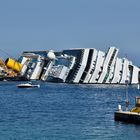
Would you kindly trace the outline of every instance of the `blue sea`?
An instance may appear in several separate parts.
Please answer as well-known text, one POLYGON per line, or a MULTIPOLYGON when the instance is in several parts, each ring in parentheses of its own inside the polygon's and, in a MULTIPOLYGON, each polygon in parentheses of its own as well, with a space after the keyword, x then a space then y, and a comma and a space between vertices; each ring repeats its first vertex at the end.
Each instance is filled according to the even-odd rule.
MULTIPOLYGON (((0 82, 0 140, 124 140, 128 139, 139 140, 140 138, 140 125, 137 125, 114 121, 114 113, 117 109, 118 104, 122 104, 122 109, 125 110, 125 92, 126 89, 125 86, 103 85, 97 85, 65 84, 52 83, 42 82, 38 82, 41 86, 40 88, 22 89, 15 87, 21 82, 0 82)), ((136 86, 132 86, 128 88, 130 103, 129 109, 135 105, 135 96, 140 96, 140 90, 138 90, 136 86)))

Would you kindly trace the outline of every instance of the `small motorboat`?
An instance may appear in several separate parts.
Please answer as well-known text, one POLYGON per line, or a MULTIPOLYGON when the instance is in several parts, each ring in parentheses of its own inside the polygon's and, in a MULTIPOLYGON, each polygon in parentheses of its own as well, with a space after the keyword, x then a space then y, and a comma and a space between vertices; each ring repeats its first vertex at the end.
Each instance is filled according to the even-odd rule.
POLYGON ((120 121, 130 123, 140 124, 140 97, 136 97, 136 98, 135 102, 136 100, 135 107, 133 108, 129 111, 125 110, 127 111, 123 111, 121 108, 121 105, 118 105, 118 111, 115 112, 114 117, 115 121, 120 121))
POLYGON ((19 88, 32 88, 36 87, 39 88, 41 86, 38 84, 26 83, 22 83, 17 85, 15 85, 19 88))

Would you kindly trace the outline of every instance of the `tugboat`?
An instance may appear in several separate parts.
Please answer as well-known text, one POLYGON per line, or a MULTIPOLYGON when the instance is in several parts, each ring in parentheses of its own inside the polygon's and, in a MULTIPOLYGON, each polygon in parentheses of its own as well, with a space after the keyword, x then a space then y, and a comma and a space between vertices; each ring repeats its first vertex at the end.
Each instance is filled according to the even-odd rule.
POLYGON ((38 83, 37 85, 33 84, 30 82, 28 83, 23 83, 16 85, 18 88, 36 88, 34 87, 39 88, 40 86, 38 83))

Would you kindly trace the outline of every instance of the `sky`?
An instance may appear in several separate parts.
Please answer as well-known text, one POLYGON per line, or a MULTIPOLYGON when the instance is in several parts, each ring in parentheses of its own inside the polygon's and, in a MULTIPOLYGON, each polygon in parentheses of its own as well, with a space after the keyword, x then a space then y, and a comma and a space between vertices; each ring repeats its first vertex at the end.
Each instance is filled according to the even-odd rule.
POLYGON ((52 49, 56 51, 61 51, 62 49, 77 48, 95 48, 98 50, 107 51, 110 46, 114 46, 119 48, 119 57, 125 57, 127 54, 127 58, 133 62, 136 65, 140 66, 140 6, 140 0, 1 0, 0 3, 0 57, 9 57, 7 54, 16 58, 20 56, 23 51, 34 50, 47 50, 52 49))

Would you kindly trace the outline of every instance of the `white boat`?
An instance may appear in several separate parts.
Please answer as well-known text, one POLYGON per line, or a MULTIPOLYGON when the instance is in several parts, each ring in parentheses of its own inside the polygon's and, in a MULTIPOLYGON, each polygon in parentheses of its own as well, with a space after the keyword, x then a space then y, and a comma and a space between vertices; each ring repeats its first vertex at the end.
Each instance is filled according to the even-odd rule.
POLYGON ((17 87, 20 88, 32 88, 36 87, 39 88, 41 86, 38 84, 26 83, 20 83, 22 84, 18 84, 17 87))
POLYGON ((140 124, 140 97, 136 97, 136 103, 134 108, 133 108, 129 111, 125 110, 127 111, 123 111, 121 108, 121 105, 118 106, 118 111, 115 112, 114 117, 115 121, 120 121, 129 123, 140 124))
POLYGON ((121 105, 118 105, 118 110, 114 113, 114 117, 115 121, 120 121, 130 123, 140 124, 140 97, 136 97, 135 100, 135 107, 133 107, 129 112, 128 109, 129 104, 128 97, 128 86, 127 88, 128 84, 128 81, 126 81, 126 111, 124 111, 121 109, 121 105))

